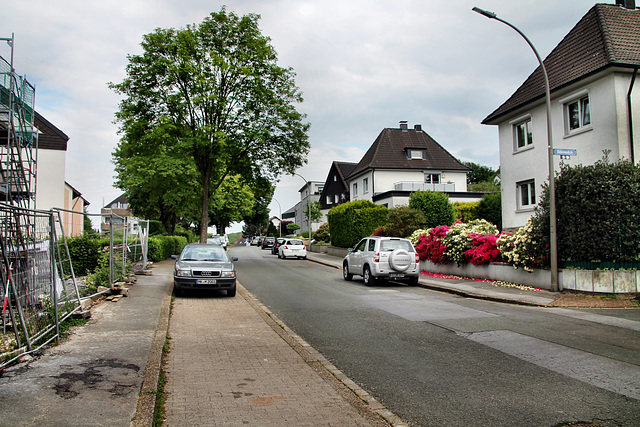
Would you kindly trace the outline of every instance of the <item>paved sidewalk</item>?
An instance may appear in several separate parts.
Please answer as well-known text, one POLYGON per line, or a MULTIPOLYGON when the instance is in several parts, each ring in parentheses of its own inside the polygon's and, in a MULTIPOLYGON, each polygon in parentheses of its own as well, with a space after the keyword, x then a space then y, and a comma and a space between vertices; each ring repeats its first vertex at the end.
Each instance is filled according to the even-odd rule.
POLYGON ((175 299, 169 332, 171 347, 166 364, 167 377, 165 410, 167 426, 239 426, 243 425, 266 426, 386 426, 379 413, 399 427, 404 424, 335 368, 284 325, 240 285, 235 298, 218 295, 191 293, 184 297, 175 299))
MULTIPOLYGON (((490 282, 461 279, 434 278, 422 275, 419 282, 423 287, 470 297, 516 304, 520 304, 536 306, 548 306, 561 296, 561 293, 544 290, 528 290, 494 285, 490 282)), ((342 263, 342 258, 321 253, 308 252, 308 259, 336 268, 341 269, 342 263)))

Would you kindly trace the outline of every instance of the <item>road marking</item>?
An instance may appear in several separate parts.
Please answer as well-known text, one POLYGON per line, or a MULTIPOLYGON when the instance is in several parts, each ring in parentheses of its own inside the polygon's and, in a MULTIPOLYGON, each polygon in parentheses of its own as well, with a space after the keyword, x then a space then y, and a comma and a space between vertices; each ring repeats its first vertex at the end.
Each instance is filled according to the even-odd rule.
POLYGON ((640 367, 632 364, 626 363, 530 337, 510 331, 500 330, 467 334, 459 334, 471 340, 568 377, 579 380, 603 389, 632 398, 640 400, 640 367))
POLYGON ((595 323, 627 329, 638 331, 640 331, 640 322, 632 320, 604 315, 560 308, 549 308, 531 307, 535 310, 549 312, 553 314, 564 316, 595 323))

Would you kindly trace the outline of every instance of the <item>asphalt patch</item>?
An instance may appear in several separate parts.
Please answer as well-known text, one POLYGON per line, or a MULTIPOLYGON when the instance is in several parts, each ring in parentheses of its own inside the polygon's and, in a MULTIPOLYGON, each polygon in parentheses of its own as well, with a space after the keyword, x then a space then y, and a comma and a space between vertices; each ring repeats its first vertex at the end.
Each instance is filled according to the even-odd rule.
POLYGON ((53 387, 57 395, 65 399, 72 399, 79 396, 84 391, 103 391, 116 398, 125 396, 131 393, 136 387, 135 377, 140 370, 139 366, 116 359, 111 358, 109 359, 100 359, 84 362, 77 365, 62 365, 61 369, 65 371, 60 374, 51 377, 59 380, 53 387))

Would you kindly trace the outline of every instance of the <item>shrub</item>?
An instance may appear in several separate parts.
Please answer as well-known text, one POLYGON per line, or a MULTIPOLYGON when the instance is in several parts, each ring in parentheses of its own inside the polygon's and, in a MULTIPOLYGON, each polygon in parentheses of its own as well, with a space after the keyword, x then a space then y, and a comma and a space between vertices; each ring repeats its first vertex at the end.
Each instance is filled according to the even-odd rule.
POLYGON ((443 225, 451 225, 454 220, 454 213, 453 208, 449 201, 448 195, 444 193, 427 191, 416 191, 410 195, 409 207, 419 210, 425 215, 425 222, 423 225, 424 228, 431 228, 443 225))
POLYGON ((330 234, 329 223, 327 222, 320 226, 313 235, 313 239, 317 242, 322 242, 329 243, 330 241, 330 234))
POLYGON ((472 240, 471 244, 471 248, 463 253, 468 261, 475 265, 485 265, 494 262, 498 262, 502 260, 502 255, 497 246, 497 239, 502 235, 498 234, 481 235, 481 234, 470 233, 469 236, 472 240))
POLYGON ((416 251, 421 260, 428 260, 436 264, 447 264, 449 261, 445 255, 446 247, 442 242, 442 240, 446 235, 449 230, 449 226, 438 226, 440 227, 435 227, 428 230, 427 234, 419 236, 418 243, 416 246, 416 251))
POLYGON ((151 236, 148 240, 148 252, 147 257, 149 261, 157 262, 168 258, 172 255, 180 254, 183 248, 188 243, 186 238, 182 236, 151 236))
POLYGON ((386 231, 387 230, 383 227, 381 227, 377 229, 371 234, 374 236, 387 236, 386 231))
POLYGON ((442 239, 442 243, 447 247, 445 254, 450 261, 454 261, 459 264, 467 261, 465 254, 467 250, 471 249, 472 245, 473 237, 470 237, 471 234, 480 235, 494 234, 498 232, 497 228, 485 220, 474 220, 468 223, 462 223, 458 222, 453 225, 442 239))
POLYGON ((476 210, 477 218, 480 219, 484 219, 493 224, 496 225, 499 230, 502 230, 501 197, 501 193, 495 193, 485 194, 480 201, 476 210))
POLYGON ((532 272, 534 268, 539 268, 543 265, 543 261, 538 255, 537 243, 532 236, 534 229, 534 224, 530 218, 525 226, 521 228, 514 234, 502 234, 497 240, 497 246, 501 253, 504 259, 516 268, 521 267, 527 271, 532 272))
POLYGON ((67 243, 75 275, 79 276, 83 276, 95 270, 97 266, 102 247, 104 242, 98 239, 89 237, 85 234, 80 236, 68 238, 67 243))
POLYGON ((406 237, 410 235, 416 228, 420 228, 425 223, 426 219, 423 213, 416 209, 405 206, 394 208, 388 210, 387 221, 384 227, 387 236, 406 237))
POLYGON ((416 230, 408 237, 411 242, 414 246, 415 247, 419 242, 419 237, 428 233, 428 230, 420 228, 416 230))
POLYGON ((343 203, 332 208, 328 213, 328 217, 331 233, 331 245, 345 248, 354 246, 363 236, 371 235, 372 232, 386 223, 388 209, 383 206, 377 205, 370 201, 364 200, 358 200, 356 201, 343 203))
POLYGON ((452 204, 454 212, 455 221, 468 222, 477 219, 477 208, 480 202, 456 202, 452 204))

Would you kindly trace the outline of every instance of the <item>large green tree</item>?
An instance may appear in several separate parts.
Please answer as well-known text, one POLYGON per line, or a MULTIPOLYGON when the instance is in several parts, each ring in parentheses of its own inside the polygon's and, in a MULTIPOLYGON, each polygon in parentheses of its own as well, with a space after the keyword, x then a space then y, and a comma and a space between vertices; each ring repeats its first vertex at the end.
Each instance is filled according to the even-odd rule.
MULTIPOLYGON (((142 178, 135 184, 122 175, 137 175, 140 161, 131 161, 140 154, 152 170, 156 164, 154 148, 181 167, 174 171, 176 182, 167 191, 178 193, 194 183, 198 193, 200 240, 205 242, 212 196, 229 175, 237 175, 248 181, 259 178, 275 181, 280 173, 292 173, 305 162, 309 147, 307 132, 309 126, 294 105, 302 101, 302 96, 295 84, 293 69, 278 66, 276 51, 270 44, 269 38, 261 34, 258 24, 259 16, 254 14, 239 16, 223 8, 217 13, 212 13, 199 24, 189 25, 183 29, 159 29, 142 37, 143 54, 128 56, 127 76, 120 84, 110 84, 116 92, 124 96, 116 116, 121 126, 121 141, 114 154, 119 186, 132 193, 148 193, 152 187, 163 185, 155 178, 151 182, 142 178)), ((187 201, 180 208, 188 208, 191 204, 187 201)))

